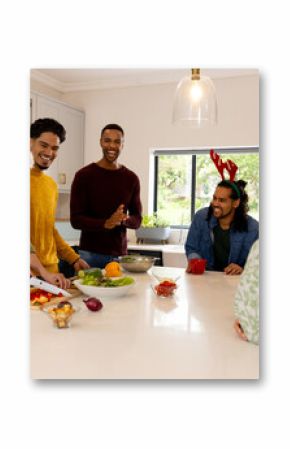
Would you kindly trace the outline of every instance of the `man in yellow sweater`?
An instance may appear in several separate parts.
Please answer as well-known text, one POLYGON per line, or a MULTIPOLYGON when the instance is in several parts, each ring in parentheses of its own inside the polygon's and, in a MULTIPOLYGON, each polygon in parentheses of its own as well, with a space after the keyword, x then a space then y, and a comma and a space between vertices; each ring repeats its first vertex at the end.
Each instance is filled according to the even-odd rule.
MULTIPOLYGON (((30 240, 41 263, 47 270, 53 273, 57 273, 59 258, 63 259, 73 266, 76 272, 81 269, 89 268, 89 266, 64 240, 55 228, 55 215, 58 197, 57 185, 53 179, 45 174, 44 171, 49 168, 56 157, 60 144, 65 140, 66 132, 62 125, 53 119, 46 118, 36 120, 31 126, 30 133, 30 147, 34 162, 33 166, 30 173, 30 227, 31 235, 30 240)), ((62 288, 68 288, 71 282, 63 277, 60 283, 62 288)))

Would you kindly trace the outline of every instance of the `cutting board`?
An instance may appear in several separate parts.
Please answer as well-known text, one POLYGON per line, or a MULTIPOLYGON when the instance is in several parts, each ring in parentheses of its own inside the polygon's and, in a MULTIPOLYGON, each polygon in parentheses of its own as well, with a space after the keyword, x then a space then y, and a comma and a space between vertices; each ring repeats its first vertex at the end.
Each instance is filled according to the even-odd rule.
MULTIPOLYGON (((82 293, 76 288, 70 288, 66 290, 71 294, 71 297, 67 297, 61 296, 63 297, 56 296, 52 296, 49 301, 46 302, 40 305, 34 305, 30 304, 30 308, 33 310, 41 310, 44 305, 52 304, 56 304, 60 302, 65 300, 68 301, 73 298, 81 295, 82 293)), ((30 293, 32 293, 35 291, 40 290, 37 288, 30 288, 30 293)))

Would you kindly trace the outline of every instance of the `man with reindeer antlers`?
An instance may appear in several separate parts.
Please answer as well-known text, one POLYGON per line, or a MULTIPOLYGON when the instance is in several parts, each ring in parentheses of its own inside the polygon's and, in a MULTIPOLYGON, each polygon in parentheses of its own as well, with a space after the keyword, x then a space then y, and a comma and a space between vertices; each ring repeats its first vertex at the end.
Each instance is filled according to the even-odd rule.
POLYGON ((234 275, 241 274, 251 247, 258 238, 259 234, 259 225, 257 221, 248 214, 248 196, 245 190, 246 182, 242 180, 236 181, 234 179, 238 168, 234 162, 230 160, 223 162, 218 154, 211 150, 210 155, 223 180, 216 187, 210 206, 199 210, 194 217, 187 238, 185 249, 188 261, 187 271, 190 271, 189 262, 191 259, 202 258, 207 260, 206 270, 223 271, 228 275, 234 275), (224 169, 226 169, 230 175, 230 180, 224 179, 224 169))

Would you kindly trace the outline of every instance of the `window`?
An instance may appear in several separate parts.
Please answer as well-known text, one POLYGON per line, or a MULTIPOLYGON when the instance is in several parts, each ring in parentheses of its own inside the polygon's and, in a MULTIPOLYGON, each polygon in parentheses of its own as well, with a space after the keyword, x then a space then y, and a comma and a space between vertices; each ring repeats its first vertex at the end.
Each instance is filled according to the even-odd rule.
MULTIPOLYGON (((154 200, 153 208, 157 215, 168 221, 172 227, 188 227, 192 220, 194 213, 200 208, 208 206, 211 200, 216 186, 221 179, 210 157, 209 153, 210 149, 201 149, 197 150, 156 150, 153 152, 155 165, 154 200)), ((235 179, 244 179, 247 183, 246 190, 249 196, 249 214, 258 219, 259 217, 259 154, 257 148, 236 148, 232 149, 214 148, 223 160, 230 159, 234 161, 239 168, 235 179)))

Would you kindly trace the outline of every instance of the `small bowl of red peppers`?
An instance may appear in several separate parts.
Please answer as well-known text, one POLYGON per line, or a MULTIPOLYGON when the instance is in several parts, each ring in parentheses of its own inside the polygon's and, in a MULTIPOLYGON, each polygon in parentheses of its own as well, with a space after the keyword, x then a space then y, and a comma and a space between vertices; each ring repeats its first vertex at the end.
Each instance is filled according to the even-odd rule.
POLYGON ((164 280, 161 282, 157 284, 152 286, 153 291, 157 297, 162 298, 168 298, 173 296, 177 288, 177 284, 173 281, 169 279, 168 280, 164 280))

